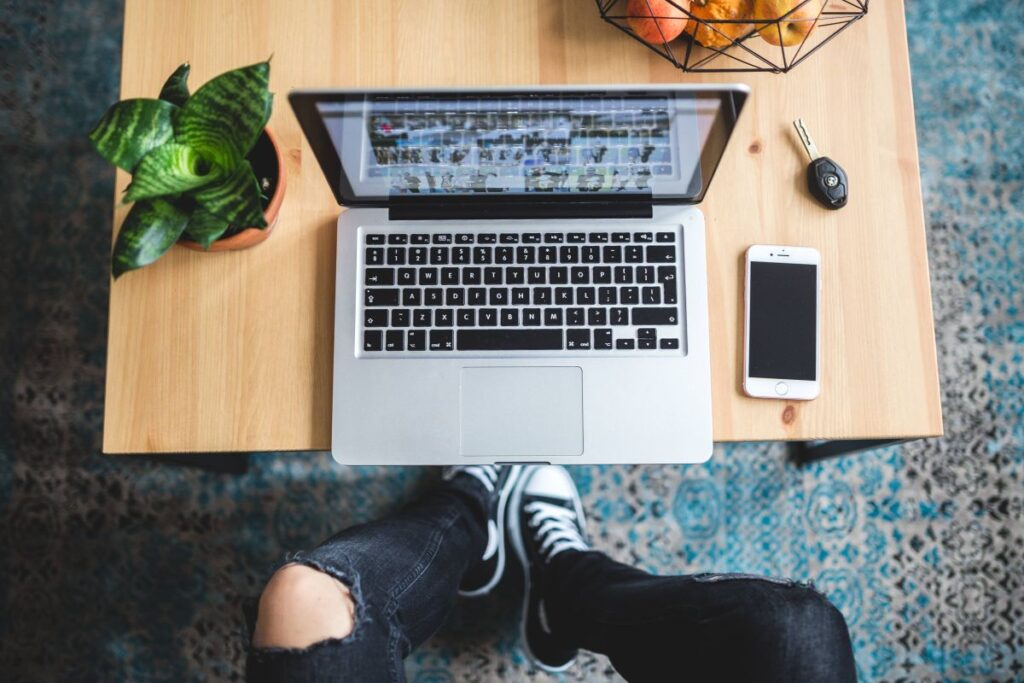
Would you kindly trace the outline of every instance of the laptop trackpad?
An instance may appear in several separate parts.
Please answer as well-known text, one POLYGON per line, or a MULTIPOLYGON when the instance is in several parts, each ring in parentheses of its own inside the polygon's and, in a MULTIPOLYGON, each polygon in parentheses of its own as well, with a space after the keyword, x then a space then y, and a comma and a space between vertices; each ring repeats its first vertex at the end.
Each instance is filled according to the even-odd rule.
POLYGON ((460 398, 461 454, 467 456, 513 457, 522 456, 560 456, 581 455, 583 451, 583 418, 582 369, 578 367, 504 367, 482 368, 462 368, 460 398))

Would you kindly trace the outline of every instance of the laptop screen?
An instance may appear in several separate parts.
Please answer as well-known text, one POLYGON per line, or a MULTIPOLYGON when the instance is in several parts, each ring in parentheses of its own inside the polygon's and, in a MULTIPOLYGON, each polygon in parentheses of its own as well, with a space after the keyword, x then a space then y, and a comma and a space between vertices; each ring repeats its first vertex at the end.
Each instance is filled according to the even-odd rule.
POLYGON ((703 198, 747 94, 742 87, 681 87, 642 90, 630 89, 550 89, 490 91, 320 92, 293 92, 289 99, 340 204, 382 204, 395 197, 482 195, 529 198, 555 194, 584 201, 628 194, 674 203, 696 203, 703 198))

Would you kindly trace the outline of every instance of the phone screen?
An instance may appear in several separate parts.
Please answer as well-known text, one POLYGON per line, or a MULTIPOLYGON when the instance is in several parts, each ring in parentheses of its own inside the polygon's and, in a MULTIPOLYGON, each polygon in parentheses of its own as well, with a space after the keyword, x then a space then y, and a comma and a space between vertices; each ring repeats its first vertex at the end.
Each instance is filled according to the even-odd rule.
POLYGON ((750 265, 749 342, 748 372, 750 377, 816 381, 816 329, 817 265, 751 261, 750 265))

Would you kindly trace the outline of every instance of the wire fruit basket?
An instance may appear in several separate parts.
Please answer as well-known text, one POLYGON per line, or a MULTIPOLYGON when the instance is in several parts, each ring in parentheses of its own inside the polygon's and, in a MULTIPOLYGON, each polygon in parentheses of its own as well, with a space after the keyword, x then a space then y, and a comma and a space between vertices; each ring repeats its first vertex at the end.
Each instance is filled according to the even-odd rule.
POLYGON ((801 63, 867 13, 869 0, 595 0, 601 17, 686 72, 760 72, 785 73, 801 63))

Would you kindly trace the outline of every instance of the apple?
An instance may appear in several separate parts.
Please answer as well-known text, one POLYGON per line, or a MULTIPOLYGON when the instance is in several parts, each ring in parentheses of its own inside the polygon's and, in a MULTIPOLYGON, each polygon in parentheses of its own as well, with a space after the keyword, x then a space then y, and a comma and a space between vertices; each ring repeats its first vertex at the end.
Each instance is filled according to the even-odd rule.
POLYGON ((770 44, 778 46, 793 46, 802 43, 814 29, 827 0, 759 0, 754 0, 754 16, 758 19, 775 19, 786 16, 781 22, 764 25, 758 30, 761 37, 770 44))
POLYGON ((627 21, 635 34, 644 41, 657 44, 670 42, 681 34, 685 29, 689 19, 683 10, 689 8, 690 0, 674 0, 674 4, 668 0, 628 0, 626 9, 627 21))
POLYGON ((700 44, 710 48, 718 48, 727 47, 752 29, 752 24, 742 21, 750 18, 753 11, 753 0, 693 0, 690 10, 691 14, 696 18, 690 21, 686 29, 700 44), (711 23, 706 24, 695 20, 702 19, 711 23), (734 21, 738 23, 719 23, 734 21))

